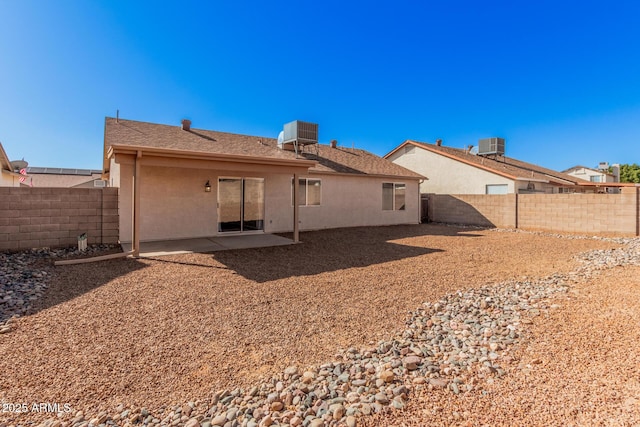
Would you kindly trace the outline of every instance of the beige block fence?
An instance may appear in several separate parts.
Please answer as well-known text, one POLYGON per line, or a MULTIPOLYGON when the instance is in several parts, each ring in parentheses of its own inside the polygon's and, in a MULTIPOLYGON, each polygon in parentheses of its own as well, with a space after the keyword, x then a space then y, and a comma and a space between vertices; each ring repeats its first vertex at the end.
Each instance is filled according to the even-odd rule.
POLYGON ((74 246, 78 244, 78 236, 86 232, 88 245, 101 243, 110 244, 118 242, 119 227, 118 204, 118 188, 59 188, 3 187, 0 190, 0 250, 18 250, 30 248, 74 246))
POLYGON ((432 194, 426 195, 428 208, 428 220, 436 222, 506 228, 516 228, 535 231, 547 231, 551 232, 605 235, 636 236, 640 235, 640 187, 627 187, 619 194, 519 194, 497 195, 452 195, 432 194))

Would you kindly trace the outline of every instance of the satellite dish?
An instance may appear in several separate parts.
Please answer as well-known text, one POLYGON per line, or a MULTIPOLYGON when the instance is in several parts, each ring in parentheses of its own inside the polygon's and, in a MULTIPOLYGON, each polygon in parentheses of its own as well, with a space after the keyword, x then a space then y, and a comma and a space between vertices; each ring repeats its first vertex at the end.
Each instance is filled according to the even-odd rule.
POLYGON ((24 159, 20 160, 10 161, 12 167, 14 171, 19 171, 19 170, 27 168, 28 164, 28 162, 24 161, 24 159))
POLYGON ((277 139, 277 144, 279 148, 282 148, 284 140, 284 131, 280 131, 280 132, 277 139))
POLYGON ((475 155, 479 154, 478 153, 478 148, 477 146, 473 146, 470 151, 470 154, 475 155))

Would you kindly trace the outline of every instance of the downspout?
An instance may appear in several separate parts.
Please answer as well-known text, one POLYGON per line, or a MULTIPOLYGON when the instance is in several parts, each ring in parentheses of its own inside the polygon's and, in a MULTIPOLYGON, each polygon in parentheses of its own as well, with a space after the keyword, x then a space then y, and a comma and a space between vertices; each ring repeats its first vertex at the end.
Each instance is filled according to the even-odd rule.
POLYGON ((294 224, 293 223, 294 240, 294 244, 299 242, 299 212, 298 189, 298 174, 294 172, 293 179, 294 179, 293 186, 293 218, 294 224))

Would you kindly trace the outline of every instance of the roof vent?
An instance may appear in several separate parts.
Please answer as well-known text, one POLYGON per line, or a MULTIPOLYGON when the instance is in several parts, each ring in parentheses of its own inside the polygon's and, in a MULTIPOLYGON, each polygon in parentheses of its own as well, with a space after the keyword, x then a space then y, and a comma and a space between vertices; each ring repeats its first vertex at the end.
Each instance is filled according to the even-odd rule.
POLYGON ((187 119, 183 119, 181 122, 182 126, 182 130, 189 131, 190 131, 191 123, 191 121, 187 119))
POLYGON ((436 142, 436 146, 442 146, 442 141, 441 139, 437 139, 436 142))
POLYGON ((505 151, 505 139, 503 138, 494 137, 492 138, 479 139, 478 150, 478 155, 504 155, 505 151))
POLYGON ((337 140, 334 139, 330 141, 330 147, 333 148, 337 148, 337 140))

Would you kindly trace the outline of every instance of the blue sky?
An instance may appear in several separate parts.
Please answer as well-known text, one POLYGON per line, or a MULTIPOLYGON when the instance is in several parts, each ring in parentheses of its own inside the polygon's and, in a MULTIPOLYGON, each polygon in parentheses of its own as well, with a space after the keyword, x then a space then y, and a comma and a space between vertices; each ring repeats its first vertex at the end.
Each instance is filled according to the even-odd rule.
POLYGON ((600 161, 640 164, 640 2, 630 1, 436 1, 353 2, 205 1, 64 1, 0 0, 0 139, 11 160, 24 157, 32 166, 100 168, 105 116, 114 116, 119 108, 121 118, 179 125, 181 118, 191 118, 193 127, 277 138, 283 124, 295 119, 318 122, 321 142, 337 139, 341 145, 361 147, 382 156, 407 139, 432 142, 440 137, 446 145, 460 148, 488 136, 506 137, 506 152, 512 157, 560 170, 579 164, 595 167, 600 161))

